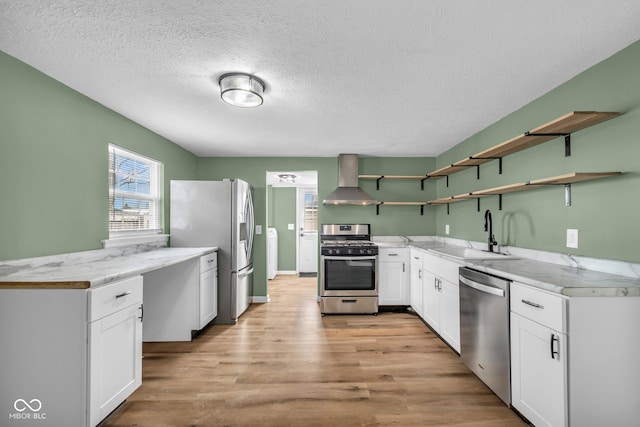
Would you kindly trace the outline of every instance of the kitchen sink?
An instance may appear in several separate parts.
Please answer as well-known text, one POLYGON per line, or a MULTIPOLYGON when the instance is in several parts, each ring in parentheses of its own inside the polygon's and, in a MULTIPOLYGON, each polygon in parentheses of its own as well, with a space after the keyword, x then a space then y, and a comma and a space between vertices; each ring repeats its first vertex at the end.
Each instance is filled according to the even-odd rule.
POLYGON ((517 259, 520 257, 494 252, 490 252, 471 248, 457 247, 443 247, 428 249, 439 254, 462 260, 504 260, 517 259))

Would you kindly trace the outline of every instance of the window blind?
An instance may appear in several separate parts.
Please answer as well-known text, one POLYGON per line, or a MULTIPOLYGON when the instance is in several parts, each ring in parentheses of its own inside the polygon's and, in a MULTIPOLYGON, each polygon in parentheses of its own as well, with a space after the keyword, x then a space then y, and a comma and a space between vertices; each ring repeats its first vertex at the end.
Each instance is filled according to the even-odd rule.
POLYGON ((110 238, 114 235, 133 233, 146 233, 153 234, 161 232, 161 212, 160 181, 161 163, 157 161, 127 150, 110 143, 109 148, 109 226, 110 238))

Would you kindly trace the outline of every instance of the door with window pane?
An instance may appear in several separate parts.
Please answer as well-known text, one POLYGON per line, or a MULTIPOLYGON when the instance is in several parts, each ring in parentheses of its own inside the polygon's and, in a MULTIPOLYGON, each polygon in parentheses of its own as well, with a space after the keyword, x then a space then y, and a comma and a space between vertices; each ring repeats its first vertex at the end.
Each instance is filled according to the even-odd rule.
POLYGON ((318 262, 318 203, 317 188, 301 188, 298 188, 298 220, 299 234, 298 257, 298 272, 301 274, 317 274, 318 262))

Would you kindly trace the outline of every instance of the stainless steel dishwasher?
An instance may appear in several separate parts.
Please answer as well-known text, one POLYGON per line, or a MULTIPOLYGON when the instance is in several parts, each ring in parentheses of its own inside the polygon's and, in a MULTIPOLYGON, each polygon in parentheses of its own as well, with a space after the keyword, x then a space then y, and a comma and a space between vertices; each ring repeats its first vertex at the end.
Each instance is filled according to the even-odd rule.
POLYGON ((510 379, 510 340, 509 317, 509 280, 473 270, 462 266, 459 271, 460 297, 460 330, 461 358, 463 362, 470 369, 502 400, 509 406, 511 400, 510 379))

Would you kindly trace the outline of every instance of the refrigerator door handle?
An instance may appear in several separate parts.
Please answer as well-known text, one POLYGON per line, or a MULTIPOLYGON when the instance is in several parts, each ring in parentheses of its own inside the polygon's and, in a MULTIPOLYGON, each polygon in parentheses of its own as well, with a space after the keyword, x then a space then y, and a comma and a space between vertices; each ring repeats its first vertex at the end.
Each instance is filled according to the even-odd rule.
POLYGON ((245 277, 249 275, 253 274, 254 270, 253 267, 248 270, 249 271, 238 273, 238 278, 245 277))
POLYGON ((247 204, 245 210, 246 208, 247 232, 248 243, 247 248, 247 259, 251 260, 252 249, 253 245, 254 237, 254 214, 253 207, 252 192, 249 188, 248 195, 246 201, 247 204))

